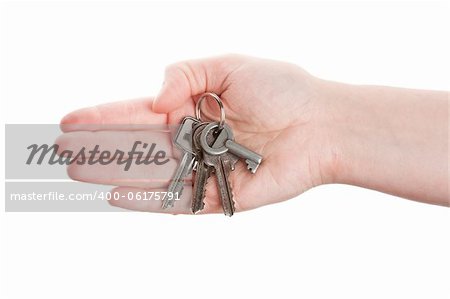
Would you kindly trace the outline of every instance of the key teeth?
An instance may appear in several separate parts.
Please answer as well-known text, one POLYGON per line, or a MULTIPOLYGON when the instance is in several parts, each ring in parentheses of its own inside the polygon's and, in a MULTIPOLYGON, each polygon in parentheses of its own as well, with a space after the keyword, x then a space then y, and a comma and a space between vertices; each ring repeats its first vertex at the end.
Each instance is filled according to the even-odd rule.
POLYGON ((247 169, 251 171, 253 173, 255 173, 255 171, 252 166, 248 164, 247 167, 247 169))
MULTIPOLYGON (((164 201, 163 199, 162 209, 173 208, 175 203, 175 199, 171 199, 167 198, 164 201)), ((169 186, 168 192, 172 193, 173 194, 177 193, 178 198, 181 198, 182 193, 183 189, 176 191, 177 188, 170 188, 169 186)))
POLYGON ((203 201, 202 200, 202 204, 201 205, 197 207, 198 206, 193 206, 191 207, 191 211, 193 214, 197 214, 203 210, 205 205, 203 201))
POLYGON ((204 205, 203 204, 200 208, 196 209, 192 209, 191 212, 196 215, 196 214, 200 214, 198 213, 200 212, 204 209, 204 205))
POLYGON ((251 171, 250 172, 254 174, 255 172, 256 174, 256 171, 259 165, 250 160, 246 160, 247 165, 247 169, 251 171))
MULTIPOLYGON (((169 208, 173 208, 174 206, 175 201, 174 199, 170 200, 171 199, 165 199, 163 202, 162 208, 165 209, 169 208)), ((180 192, 179 194, 178 192, 178 196, 181 196, 180 192)))
POLYGON ((231 197, 231 213, 229 214, 225 213, 226 216, 232 217, 234 215, 235 209, 234 193, 231 184, 229 186, 231 197))
MULTIPOLYGON (((206 187, 208 183, 208 179, 207 178, 203 187, 203 196, 202 200, 201 205, 200 207, 197 207, 193 205, 192 204, 191 211, 193 214, 197 214, 204 209, 205 205, 204 201, 206 193, 206 187)), ((194 205, 194 200, 193 203, 194 205)))
POLYGON ((174 201, 170 200, 164 200, 163 203, 162 208, 165 209, 170 208, 168 207, 172 208, 174 205, 174 201))
MULTIPOLYGON (((230 197, 229 196, 230 202, 229 201, 230 207, 229 205, 230 210, 227 212, 228 209, 225 209, 225 206, 222 197, 222 204, 225 216, 229 216, 230 217, 234 215, 235 209, 235 204, 233 188, 229 180, 229 175, 230 173, 225 172, 224 174, 224 178, 227 183, 228 181, 228 189, 230 197)), ((233 162, 228 161, 228 163, 226 163, 227 167, 233 168, 234 164, 233 162)), ((228 207, 228 202, 227 205, 228 207)))

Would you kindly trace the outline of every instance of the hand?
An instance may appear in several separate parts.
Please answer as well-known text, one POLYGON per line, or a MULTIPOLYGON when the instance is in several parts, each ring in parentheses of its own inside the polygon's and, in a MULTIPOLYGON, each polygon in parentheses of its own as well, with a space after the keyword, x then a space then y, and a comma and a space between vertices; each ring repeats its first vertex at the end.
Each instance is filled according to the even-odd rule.
MULTIPOLYGON (((322 122, 321 95, 325 83, 292 64, 274 61, 234 55, 182 62, 169 66, 166 71, 165 82, 156 100, 149 99, 121 102, 83 109, 71 113, 62 120, 63 127, 72 124, 94 123, 179 124, 184 116, 194 115, 196 99, 207 90, 218 94, 223 101, 226 113, 226 122, 233 130, 237 142, 263 155, 263 162, 255 174, 249 173, 244 162, 239 162, 230 177, 237 211, 242 211, 292 198, 308 189, 320 184, 331 182, 334 153, 322 122)), ((124 200, 110 202, 124 208, 158 212, 181 213, 190 213, 189 205, 177 203, 174 209, 162 210, 160 202, 143 202, 124 200)), ((83 181, 107 184, 115 184, 114 180, 98 171, 74 165, 69 168, 69 174, 72 178, 83 181)), ((222 211, 214 176, 211 177, 207 187, 204 213, 222 211)), ((219 114, 214 101, 206 100, 202 106, 202 111, 209 119, 217 119, 219 114)), ((120 183, 115 191, 124 193, 130 191, 139 192, 141 185, 120 183)), ((59 140, 59 144, 77 144, 77 137, 72 134, 59 140)))
MULTIPOLYGON (((110 104, 84 109, 71 113, 62 120, 63 131, 77 131, 76 124, 89 123, 132 124, 179 124, 184 116, 194 115, 195 104, 201 94, 209 90, 221 96, 226 112, 226 122, 232 127, 237 142, 261 154, 264 158, 256 174, 249 173, 244 163, 238 163, 230 176, 237 212, 289 199, 317 185, 329 183, 351 184, 433 204, 450 205, 448 163, 448 93, 373 86, 355 86, 326 81, 314 77, 292 64, 242 56, 229 55, 214 58, 181 62, 167 67, 164 85, 155 100, 151 98, 110 104)), ((120 186, 114 190, 123 193, 167 189, 168 181, 162 186, 136 180, 130 181, 113 179, 114 169, 109 171, 72 165, 68 172, 71 177, 77 180, 120 186)), ((190 199, 185 199, 172 209, 162 210, 160 202, 119 200, 110 202, 119 207, 138 210, 175 213, 190 213, 190 199)), ((222 211, 215 181, 211 178, 207 187, 205 213, 222 211)), ((63 135, 59 141, 63 149, 80 143, 80 136, 72 132, 63 135)), ((205 101, 202 111, 209 119, 218 119, 219 111, 214 101, 205 101)), ((108 135, 107 140, 121 140, 132 134, 121 132, 121 137, 108 135)), ((171 163, 163 170, 172 174, 177 163, 171 163)), ((161 166, 157 171, 153 168, 150 176, 162 171, 161 166)), ((83 138, 99 140, 98 135, 83 138)), ((163 140, 170 145, 170 137, 163 140)))

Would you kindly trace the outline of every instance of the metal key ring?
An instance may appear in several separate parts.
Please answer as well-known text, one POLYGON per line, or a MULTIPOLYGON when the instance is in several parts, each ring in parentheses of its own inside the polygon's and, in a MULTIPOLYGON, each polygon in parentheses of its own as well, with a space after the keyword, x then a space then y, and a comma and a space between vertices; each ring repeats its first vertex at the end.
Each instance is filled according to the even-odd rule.
POLYGON ((210 92, 207 92, 203 94, 202 95, 196 104, 195 110, 196 118, 200 120, 201 120, 201 104, 205 98, 209 96, 213 98, 217 103, 219 105, 220 111, 220 121, 218 122, 218 126, 219 130, 223 129, 225 121, 225 110, 222 101, 219 96, 214 93, 210 92))
MULTIPOLYGON (((210 131, 219 126, 219 123, 215 122, 213 122, 205 126, 200 136, 200 143, 203 150, 207 153, 211 155, 220 155, 226 153, 229 149, 224 145, 217 147, 214 148, 209 145, 207 141, 207 136, 210 131)), ((229 126, 225 124, 223 129, 227 134, 227 140, 234 140, 234 136, 233 132, 229 126)), ((225 139, 224 142, 226 141, 225 139)))

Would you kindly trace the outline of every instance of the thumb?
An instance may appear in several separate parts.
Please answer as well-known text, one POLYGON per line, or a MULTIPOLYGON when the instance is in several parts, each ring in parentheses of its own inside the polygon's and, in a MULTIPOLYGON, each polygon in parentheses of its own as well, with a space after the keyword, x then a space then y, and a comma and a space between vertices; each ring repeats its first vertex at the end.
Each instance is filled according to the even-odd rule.
POLYGON ((230 73, 239 65, 239 58, 235 55, 229 55, 212 58, 186 61, 180 62, 170 65, 166 68, 164 83, 159 93, 154 100, 152 108, 154 112, 161 113, 168 113, 180 107, 188 101, 192 101, 192 97, 207 92, 213 92, 220 95, 223 92, 227 85, 225 81, 230 73))

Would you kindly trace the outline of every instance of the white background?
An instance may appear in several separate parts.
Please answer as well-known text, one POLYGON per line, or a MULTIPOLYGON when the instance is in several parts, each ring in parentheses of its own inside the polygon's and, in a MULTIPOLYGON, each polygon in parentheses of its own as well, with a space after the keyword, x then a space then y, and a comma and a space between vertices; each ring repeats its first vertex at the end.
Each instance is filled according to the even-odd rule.
MULTIPOLYGON (((131 213, 1 213, 1 298, 163 298, 167 297, 228 298, 237 296, 299 298, 450 298, 450 209, 418 203, 355 187, 330 185, 313 189, 290 201, 239 214, 229 219, 221 215, 195 217, 131 213)), ((94 104, 155 94, 161 85, 164 66, 178 60, 233 52, 284 60, 299 64, 314 75, 328 79, 353 83, 389 85, 428 89, 449 89, 449 17, 449 7, 445 2, 426 2, 420 3, 272 3, 91 3, 1 3, 0 90, 2 123, 57 123, 64 114, 74 109, 94 104)))

